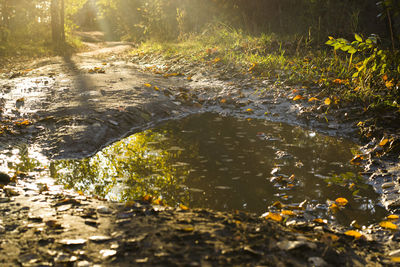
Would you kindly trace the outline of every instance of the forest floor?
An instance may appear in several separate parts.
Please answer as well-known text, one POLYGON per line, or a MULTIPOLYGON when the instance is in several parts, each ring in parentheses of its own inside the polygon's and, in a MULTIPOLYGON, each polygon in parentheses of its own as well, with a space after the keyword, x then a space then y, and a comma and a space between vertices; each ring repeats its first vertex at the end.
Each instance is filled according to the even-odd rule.
MULTIPOLYGON (((253 266, 366 266, 395 265, 400 256, 399 233, 376 226, 361 230, 363 237, 357 239, 344 234, 344 229, 316 223, 288 226, 244 212, 227 213, 201 209, 171 208, 140 201, 125 204, 111 203, 64 189, 50 178, 47 168, 33 168, 30 172, 15 173, 15 179, 0 191, 0 262, 2 266, 163 266, 167 265, 192 266, 244 265, 253 266)), ((185 61, 178 57, 167 59, 154 55, 133 55, 129 52, 134 44, 105 42, 95 34, 87 34, 86 39, 89 51, 67 57, 47 58, 9 68, 0 74, 1 107, 0 112, 0 144, 1 160, 4 165, 15 148, 25 145, 33 147, 47 158, 77 158, 91 155, 108 144, 132 133, 141 131, 165 120, 207 111, 286 122, 310 128, 334 136, 343 136, 357 140, 359 130, 356 126, 363 108, 353 106, 327 111, 323 105, 292 100, 303 88, 273 87, 261 94, 254 94, 257 88, 271 86, 268 81, 258 80, 234 68, 217 62, 198 64, 185 61)), ((382 204, 395 213, 400 205, 399 189, 398 128, 393 126, 386 131, 375 130, 368 140, 364 140, 363 156, 358 159, 365 168, 365 175, 382 195, 382 204)))

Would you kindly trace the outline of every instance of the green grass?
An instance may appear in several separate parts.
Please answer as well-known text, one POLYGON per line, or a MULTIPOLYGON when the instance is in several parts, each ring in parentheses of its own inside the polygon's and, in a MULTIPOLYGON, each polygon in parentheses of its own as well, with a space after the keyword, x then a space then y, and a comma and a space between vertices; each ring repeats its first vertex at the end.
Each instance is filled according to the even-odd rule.
POLYGON ((167 42, 148 41, 141 44, 133 53, 138 54, 152 55, 157 54, 169 59, 177 57, 184 57, 187 61, 198 62, 211 62, 217 58, 227 64, 233 64, 243 71, 250 73, 256 78, 269 79, 277 84, 294 85, 312 88, 312 92, 321 96, 339 99, 338 103, 358 103, 367 108, 391 108, 400 109, 398 91, 395 85, 390 91, 379 77, 372 77, 375 82, 362 86, 351 78, 355 68, 355 62, 363 60, 362 58, 353 58, 354 64, 349 68, 349 56, 344 53, 335 55, 329 47, 324 45, 320 47, 310 46, 311 41, 299 36, 278 36, 274 34, 255 36, 249 35, 221 24, 210 28, 202 34, 189 36, 185 40, 178 42, 167 42))

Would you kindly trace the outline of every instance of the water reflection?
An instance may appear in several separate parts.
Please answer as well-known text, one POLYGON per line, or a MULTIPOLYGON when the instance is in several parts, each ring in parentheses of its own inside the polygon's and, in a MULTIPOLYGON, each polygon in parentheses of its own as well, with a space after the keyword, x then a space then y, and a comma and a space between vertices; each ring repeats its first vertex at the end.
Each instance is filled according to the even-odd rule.
POLYGON ((155 195, 162 198, 170 205, 182 203, 191 207, 205 207, 217 210, 245 210, 261 214, 276 201, 286 204, 294 204, 307 200, 307 216, 336 219, 339 223, 348 224, 355 219, 360 223, 369 223, 377 221, 385 215, 385 210, 378 205, 377 196, 371 187, 365 184, 362 178, 356 173, 361 170, 348 163, 357 147, 353 143, 284 124, 253 120, 249 121, 230 117, 223 117, 213 114, 202 114, 167 123, 157 128, 138 133, 120 141, 104 149, 91 158, 80 160, 69 160, 52 162, 52 175, 66 185, 86 193, 92 193, 109 199, 125 201, 138 198, 146 194, 155 195), (329 200, 334 200, 339 197, 347 198, 349 202, 346 208, 333 216, 328 210, 329 200))

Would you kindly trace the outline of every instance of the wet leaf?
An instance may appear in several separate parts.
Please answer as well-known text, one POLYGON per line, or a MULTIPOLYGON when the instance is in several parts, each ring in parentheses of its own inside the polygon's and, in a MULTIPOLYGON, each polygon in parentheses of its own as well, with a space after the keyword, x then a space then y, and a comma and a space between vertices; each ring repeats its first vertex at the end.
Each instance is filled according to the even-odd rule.
POLYGON ((362 237, 363 236, 360 232, 353 230, 348 230, 350 231, 346 231, 344 234, 348 236, 355 237, 353 238, 358 239, 362 237))
POLYGON ((400 263, 400 257, 391 257, 391 261, 393 262, 400 263))
POLYGON ((147 87, 149 88, 153 86, 152 85, 148 83, 147 83, 143 85, 147 87))
POLYGON ((228 101, 225 99, 221 99, 220 102, 222 104, 224 104, 228 101))
POLYGON ((32 123, 28 120, 19 120, 21 121, 16 121, 14 124, 17 126, 27 126, 31 124, 32 123))
POLYGON ((383 228, 393 230, 397 230, 398 228, 398 226, 397 225, 392 223, 392 222, 387 221, 383 221, 378 224, 383 228))
POLYGON ((218 57, 216 58, 212 61, 213 63, 217 63, 221 61, 221 58, 218 57))
POLYGON ((319 218, 317 218, 312 221, 319 224, 327 224, 327 220, 325 219, 319 218))
POLYGON ((264 217, 267 219, 269 219, 277 222, 281 222, 283 219, 283 218, 280 214, 276 213, 268 212, 268 215, 264 217))
POLYGON ((278 208, 276 209, 280 209, 284 207, 285 205, 280 202, 281 201, 277 201, 273 203, 272 206, 278 208))
POLYGON ((335 201, 338 205, 343 206, 347 205, 348 201, 346 198, 337 198, 335 201))
POLYGON ((247 111, 245 112, 252 113, 253 113, 253 109, 249 108, 245 110, 247 111))
POLYGON ((294 101, 301 100, 305 99, 306 98, 301 95, 296 95, 293 99, 294 101))
POLYGON ((382 139, 384 140, 380 141, 379 146, 383 147, 384 146, 389 142, 389 139, 382 139))
POLYGON ((154 85, 154 90, 159 91, 159 87, 155 86, 154 85))
POLYGON ((315 97, 311 97, 308 101, 308 102, 319 101, 319 99, 315 97))
POLYGON ((355 186, 355 183, 351 183, 348 188, 351 190, 353 190, 355 186))
POLYGON ((23 97, 18 99, 17 98, 16 103, 20 103, 25 101, 25 98, 23 97))
POLYGON ((364 157, 361 155, 357 155, 352 159, 351 158, 350 163, 354 165, 360 165, 362 160, 364 160, 364 157))
POLYGON ((388 218, 386 219, 391 220, 398 220, 399 218, 399 216, 397 215, 392 214, 386 217, 388 218))
POLYGON ((388 79, 388 75, 386 74, 385 73, 382 77, 383 81, 387 81, 388 79))
POLYGON ((294 216, 296 216, 296 213, 292 212, 294 211, 288 210, 282 210, 281 213, 281 215, 294 216))
POLYGON ((159 198, 155 200, 152 202, 152 203, 156 205, 163 205, 164 203, 165 202, 161 199, 159 198))
POLYGON ((332 203, 329 207, 330 210, 334 213, 338 211, 339 209, 338 205, 337 205, 334 203, 332 203))
POLYGON ((331 99, 330 98, 326 98, 324 101, 325 106, 326 105, 330 105, 331 103, 331 99))
POLYGON ((179 208, 181 208, 183 210, 188 210, 190 209, 186 206, 182 204, 179 204, 179 208))

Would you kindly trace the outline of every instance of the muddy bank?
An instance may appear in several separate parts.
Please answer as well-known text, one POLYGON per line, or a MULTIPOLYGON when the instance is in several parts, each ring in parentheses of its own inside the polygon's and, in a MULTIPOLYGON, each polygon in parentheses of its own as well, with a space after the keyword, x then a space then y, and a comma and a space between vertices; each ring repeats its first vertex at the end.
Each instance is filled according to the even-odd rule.
MULTIPOLYGON (((95 264, 128 266, 134 262, 138 265, 286 265, 335 266, 341 264, 349 266, 382 265, 395 264, 389 259, 398 255, 398 234, 374 225, 362 231, 368 241, 343 235, 343 229, 333 229, 326 225, 306 224, 289 227, 246 213, 224 213, 202 210, 173 209, 140 201, 126 205, 106 202, 67 191, 47 180, 46 169, 38 169, 31 172, 17 175, 17 185, 3 188, 1 194, 2 232, 1 237, 2 261, 5 265, 42 266, 91 266, 95 264)), ((326 107, 305 101, 292 101, 297 94, 306 92, 301 88, 279 88, 272 86, 273 82, 254 79, 248 74, 241 74, 234 66, 212 65, 198 65, 178 59, 167 61, 157 57, 134 57, 126 55, 127 46, 116 44, 90 53, 66 58, 53 58, 14 73, 4 73, 0 83, 2 101, 0 147, 2 151, 13 149, 20 144, 37 145, 47 158, 72 158, 91 155, 106 145, 130 133, 141 131, 167 119, 180 117, 192 113, 209 111, 249 118, 260 118, 275 121, 280 121, 311 128, 333 136, 344 136, 357 139, 357 126, 360 108, 346 107, 325 113, 326 107), (253 94, 259 88, 270 88, 262 94, 253 94)), ((398 200, 398 159, 394 153, 396 141, 394 132, 392 138, 382 147, 380 137, 370 141, 359 163, 367 166, 365 176, 375 182, 375 188, 393 201, 398 200), (388 152, 385 158, 378 158, 376 152, 388 152)))

